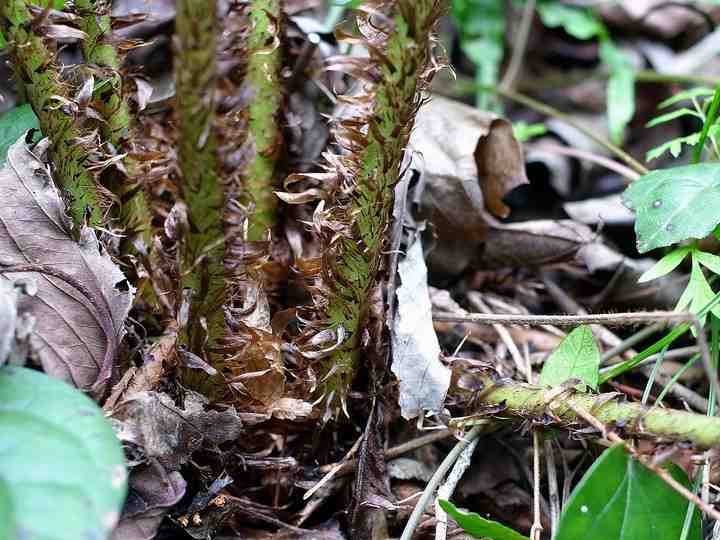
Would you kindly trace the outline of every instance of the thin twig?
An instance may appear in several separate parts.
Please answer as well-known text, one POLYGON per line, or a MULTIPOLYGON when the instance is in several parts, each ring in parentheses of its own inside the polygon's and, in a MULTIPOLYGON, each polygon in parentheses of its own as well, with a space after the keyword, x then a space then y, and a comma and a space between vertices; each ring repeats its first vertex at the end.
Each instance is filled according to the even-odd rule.
POLYGON ((558 487, 558 480, 554 452, 551 440, 544 440, 544 451, 546 459, 546 465, 548 480, 549 503, 550 513, 551 535, 551 539, 555 537, 559 521, 560 511, 560 499, 558 487))
MULTIPOLYGON (((668 376, 659 371, 656 375, 656 382, 661 385, 673 384, 669 387, 667 392, 671 393, 680 400, 685 401, 691 407, 696 410, 705 413, 708 409, 709 401, 696 392, 681 384, 673 381, 673 377, 668 376)), ((649 376, 652 369, 652 366, 644 366, 641 370, 645 376, 649 376)), ((658 397, 656 404, 661 403, 665 394, 661 393, 658 397)))
MULTIPOLYGON (((525 363, 521 354, 508 330, 500 324, 492 324, 493 328, 508 349, 515 364, 518 371, 524 375, 531 383, 531 371, 527 371, 527 364, 525 363)), ((482 300, 478 295, 468 295, 468 300, 473 307, 486 314, 490 314, 491 310, 482 300)))
POLYGON ((655 463, 651 460, 642 460, 636 449, 630 445, 591 414, 587 411, 573 404, 567 404, 580 417, 603 434, 607 440, 616 443, 622 444, 631 456, 656 474, 674 490, 689 501, 693 503, 704 512, 716 520, 720 519, 720 512, 705 502, 679 482, 672 477, 669 472, 660 465, 655 463))
POLYGON ((697 341, 706 374, 711 385, 714 389, 716 400, 720 406, 720 383, 716 372, 712 369, 710 353, 704 329, 696 315, 686 312, 654 311, 656 312, 640 312, 609 314, 572 315, 519 315, 497 314, 481 314, 477 313, 461 315, 442 313, 433 314, 433 320, 440 322, 454 322, 463 323, 470 322, 484 324, 548 325, 565 326, 576 326, 582 324, 602 324, 618 326, 647 322, 655 322, 659 319, 688 323, 695 328, 697 341))
POLYGON ((341 462, 336 463, 334 467, 330 469, 320 481, 303 495, 303 500, 307 500, 319 489, 333 478, 343 466, 357 451, 362 441, 362 437, 359 437, 351 448, 346 454, 341 462))
MULTIPOLYGON (((686 347, 681 347, 670 350, 665 354, 664 358, 667 360, 685 359, 691 357, 696 354, 699 354, 699 350, 697 346, 690 346, 686 347)), ((654 363, 660 356, 660 354, 654 354, 645 359, 634 367, 645 367, 654 363)), ((605 373, 611 370, 612 366, 606 367, 600 369, 601 374, 605 373)), ((603 358, 609 356, 610 350, 601 356, 601 363, 603 358)))
MULTIPOLYGON (((546 290, 561 309, 576 315, 588 315, 587 311, 564 291, 550 276, 547 272, 541 270, 540 275, 546 290)), ((622 343, 622 339, 603 326, 599 325, 592 325, 590 328, 595 336, 606 345, 610 347, 614 347, 622 343)))
POLYGON ((479 440, 479 438, 475 438, 470 443, 461 453, 454 465, 444 484, 438 488, 435 504, 436 527, 435 540, 446 540, 447 532, 447 513, 439 506, 439 499, 449 500, 454 492, 459 481, 472 462, 472 457, 479 440))
POLYGON ((542 529, 540 503, 540 435, 539 428, 533 429, 533 514, 534 518, 529 537, 533 540, 540 540, 542 529))
POLYGON ((499 86, 503 89, 510 90, 514 87, 526 50, 530 31, 535 11, 536 0, 528 0, 525 4, 519 29, 513 46, 512 55, 508 68, 499 86))
POLYGON ((581 150, 576 148, 547 143, 542 142, 533 146, 533 149, 572 157, 581 160, 597 164, 622 176, 630 182, 640 178, 640 174, 634 170, 611 159, 588 151, 581 150))
POLYGON ((555 118, 571 126, 599 145, 618 157, 634 170, 642 175, 647 174, 649 170, 623 150, 606 139, 598 135, 592 130, 575 121, 571 116, 557 109, 523 94, 510 90, 503 89, 493 85, 475 85, 475 89, 496 93, 504 98, 509 99, 541 113, 555 118))
POLYGON ((410 540, 424 513, 425 509, 432 498, 437 487, 463 451, 471 442, 479 437, 485 425, 476 425, 462 438, 448 454, 430 479, 412 513, 399 540, 410 540))
MULTIPOLYGON (((454 435, 454 430, 448 429, 444 429, 417 438, 388 449, 384 454, 386 460, 395 458, 438 441, 450 438, 454 435)), ((335 473, 336 477, 345 476, 354 472, 357 466, 357 459, 352 459, 347 461, 324 465, 319 468, 319 472, 325 474, 334 469, 339 465, 341 465, 335 473)))
POLYGON ((666 325, 663 323, 656 323, 643 329, 629 337, 615 347, 608 350, 601 356, 601 365, 602 365, 608 362, 616 356, 618 356, 631 349, 636 345, 657 332, 663 329, 666 325))

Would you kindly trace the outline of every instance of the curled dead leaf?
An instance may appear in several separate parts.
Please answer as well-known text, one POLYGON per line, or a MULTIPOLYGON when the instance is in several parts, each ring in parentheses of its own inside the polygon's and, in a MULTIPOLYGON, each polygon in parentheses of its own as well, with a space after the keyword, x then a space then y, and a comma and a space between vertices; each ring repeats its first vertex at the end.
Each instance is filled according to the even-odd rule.
POLYGON ((432 223, 432 231, 437 241, 428 256, 428 264, 432 273, 447 276, 458 275, 469 266, 487 236, 489 224, 493 222, 491 214, 506 218, 509 212, 501 199, 512 189, 527 182, 521 146, 513 136, 511 123, 491 113, 477 110, 464 104, 437 96, 433 96, 419 111, 409 145, 413 153, 412 168, 420 172, 423 189, 420 206, 422 214, 432 223))
POLYGON ((474 152, 474 156, 486 208, 495 216, 503 218, 509 216, 510 210, 501 200, 512 190, 520 185, 529 183, 525 173, 525 166, 521 144, 515 139, 511 123, 503 118, 496 118, 491 121, 486 135, 480 135, 474 152))

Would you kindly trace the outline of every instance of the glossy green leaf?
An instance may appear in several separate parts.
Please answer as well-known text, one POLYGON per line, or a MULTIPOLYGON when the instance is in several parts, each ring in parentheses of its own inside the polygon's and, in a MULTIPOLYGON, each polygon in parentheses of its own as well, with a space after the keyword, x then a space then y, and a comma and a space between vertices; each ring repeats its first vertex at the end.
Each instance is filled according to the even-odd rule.
POLYGON ((14 519, 14 511, 9 489, 7 485, 3 480, 0 476, 0 539, 12 539, 18 529, 14 519))
MULTIPOLYGON (((588 470, 573 492, 562 514, 555 540, 602 540, 615 539, 638 540, 677 540, 682 529, 688 502, 671 488, 654 473, 629 456, 622 445, 616 445, 604 452, 588 470)), ((701 540, 700 523, 696 513, 688 538, 692 540, 701 540)), ((672 476, 687 487, 689 483, 684 473, 677 466, 671 466, 669 470, 672 476)))
POLYGON ((608 67, 610 71, 607 88, 607 104, 608 126, 612 140, 617 144, 622 142, 625 128, 635 114, 635 72, 630 61, 625 54, 608 39, 601 39, 600 48, 600 58, 608 67))
POLYGON ((9 496, 10 519, 15 522, 15 531, 2 539, 72 540, 91 538, 99 540, 107 538, 117 521, 126 493, 126 474, 122 448, 102 410, 83 393, 65 383, 39 372, 24 368, 6 366, 0 370, 0 492, 3 483, 9 496))
POLYGON ((0 168, 4 166, 9 148, 13 144, 29 129, 39 127, 37 119, 30 105, 25 104, 12 109, 4 113, 0 114, 0 168))
POLYGON ((597 36, 604 30, 602 24, 598 19, 590 10, 586 9, 569 6, 556 1, 540 3, 537 8, 541 19, 544 25, 551 28, 562 27, 566 33, 580 40, 587 40, 597 36))
POLYGON ((586 385, 593 389, 597 389, 600 363, 600 353, 591 330, 588 326, 579 326, 566 336, 545 362, 539 378, 539 384, 546 386, 557 386, 564 383, 570 379, 580 379, 585 387, 586 385))
POLYGON ((493 540, 529 540, 527 537, 495 521, 489 520, 484 518, 476 513, 459 511, 451 502, 444 500, 439 500, 439 504, 444 511, 455 520, 462 529, 468 533, 478 538, 487 538, 493 540))
POLYGON ((693 249, 692 246, 684 246, 675 249, 665 255, 654 265, 648 270, 642 274, 638 280, 639 284, 650 281, 666 275, 671 272, 680 265, 687 255, 693 249))
POLYGON ((631 184, 623 194, 623 200, 626 206, 636 213, 635 231, 638 251, 644 253, 653 249, 670 245, 691 238, 701 239, 711 233, 720 220, 720 163, 704 163, 652 171, 631 184))

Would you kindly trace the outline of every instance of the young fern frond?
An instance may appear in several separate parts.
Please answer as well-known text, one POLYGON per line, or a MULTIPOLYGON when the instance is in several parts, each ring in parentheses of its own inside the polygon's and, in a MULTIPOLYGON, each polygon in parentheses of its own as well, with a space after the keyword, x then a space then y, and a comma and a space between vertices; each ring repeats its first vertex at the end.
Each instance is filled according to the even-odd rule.
POLYGON ((84 224, 99 225, 104 221, 105 211, 110 205, 111 195, 99 186, 97 169, 90 166, 102 162, 105 157, 96 135, 91 130, 82 128, 83 111, 73 99, 72 89, 68 83, 60 79, 60 70, 56 62, 56 43, 43 33, 43 27, 34 25, 35 18, 27 0, 7 0, 0 3, 0 27, 7 40, 9 56, 15 71, 19 89, 31 105, 39 121, 42 133, 50 139, 49 154, 55 168, 54 178, 61 186, 68 201, 69 211, 77 233, 84 224))
POLYGON ((224 348, 233 354, 224 365, 232 387, 244 395, 246 406, 268 405, 283 395, 285 381, 280 338, 271 327, 271 297, 276 287, 277 275, 271 270, 277 266, 272 259, 273 245, 278 236, 276 187, 279 182, 277 161, 282 149, 280 110, 283 100, 280 72, 282 65, 282 41, 280 3, 276 0, 257 0, 248 5, 244 3, 231 4, 223 22, 225 31, 219 45, 221 62, 234 67, 219 83, 228 99, 216 121, 225 197, 224 218, 226 241, 225 265, 227 298, 225 309, 229 332, 224 341, 224 348))
MULTIPOLYGON (((131 116, 128 104, 123 93, 123 82, 120 73, 121 60, 112 36, 111 19, 111 2, 107 0, 75 0, 75 9, 80 17, 81 27, 87 36, 82 43, 83 52, 87 66, 94 76, 96 89, 93 94, 93 104, 102 116, 102 121, 97 125, 105 142, 109 143, 117 154, 132 150, 128 145, 131 126, 131 116)), ((127 237, 133 237, 140 232, 146 246, 151 242, 149 236, 151 216, 144 191, 138 183, 139 168, 133 159, 127 156, 123 159, 127 176, 117 168, 107 169, 102 176, 103 183, 117 195, 120 201, 119 219, 127 237)), ((129 249, 130 242, 126 242, 125 249, 129 249)))
POLYGON ((224 263, 225 246, 223 220, 224 194, 218 171, 216 136, 213 127, 216 103, 216 41, 218 30, 215 1, 211 0, 179 0, 177 4, 175 77, 178 101, 177 112, 180 133, 177 144, 178 163, 182 177, 181 188, 187 219, 181 246, 181 290, 191 292, 189 317, 180 338, 181 343, 200 356, 217 346, 226 331, 222 306, 225 300, 224 263))
POLYGON ((446 4, 440 0, 397 0, 393 2, 367 2, 360 9, 357 21, 363 43, 370 55, 365 59, 340 57, 329 59, 330 69, 348 71, 358 79, 359 93, 347 98, 356 112, 351 116, 338 122, 334 135, 340 150, 337 155, 326 155, 326 202, 319 205, 315 213, 314 230, 321 238, 323 255, 312 310, 322 309, 326 316, 309 324, 298 343, 298 348, 311 358, 318 359, 317 370, 328 409, 325 415, 337 414, 338 406, 343 406, 361 356, 363 327, 367 320, 371 291, 381 279, 394 186, 398 182, 406 146, 417 110, 422 102, 421 92, 437 67, 432 52, 432 31, 446 4))

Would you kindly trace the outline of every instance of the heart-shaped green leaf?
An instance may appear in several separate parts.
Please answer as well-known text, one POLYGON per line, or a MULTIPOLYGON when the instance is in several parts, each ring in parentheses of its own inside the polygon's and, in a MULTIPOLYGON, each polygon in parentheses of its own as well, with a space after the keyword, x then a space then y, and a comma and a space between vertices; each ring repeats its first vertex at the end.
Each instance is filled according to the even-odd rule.
POLYGON ((623 194, 623 202, 637 214, 635 226, 638 252, 643 253, 656 248, 666 246, 691 238, 701 239, 711 233, 720 220, 720 163, 704 163, 653 171, 636 180, 623 194))
POLYGON ((591 388, 597 389, 600 363, 600 353, 590 328, 586 326, 579 326, 566 336, 545 362, 539 378, 539 384, 546 386, 557 386, 571 379, 578 379, 591 388))
MULTIPOLYGON (((555 540, 599 540, 616 539, 649 540, 677 540, 681 533, 688 505, 687 500, 672 489, 654 473, 627 454, 621 443, 605 451, 590 468, 575 489, 562 515, 555 540)), ((696 512, 687 540, 701 540, 700 523, 696 512)), ((673 464, 669 470, 673 477, 688 487, 689 483, 684 473, 673 464)))
POLYGON ((476 537, 481 538, 488 538, 492 540, 529 540, 527 537, 495 521, 486 519, 474 512, 464 512, 459 510, 450 502, 446 500, 439 500, 440 507, 457 522, 463 530, 476 537))
POLYGON ((100 540, 107 538, 117 522, 126 493, 126 475, 122 447, 99 407, 83 393, 65 383, 39 372, 23 368, 6 366, 0 369, 0 500, 0 520, 11 528, 6 535, 0 535, 3 540, 73 540, 89 538, 100 540))

